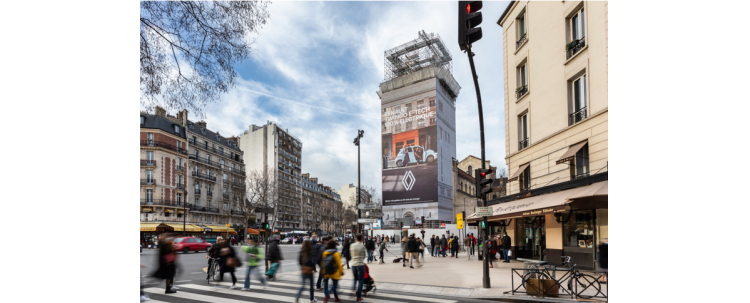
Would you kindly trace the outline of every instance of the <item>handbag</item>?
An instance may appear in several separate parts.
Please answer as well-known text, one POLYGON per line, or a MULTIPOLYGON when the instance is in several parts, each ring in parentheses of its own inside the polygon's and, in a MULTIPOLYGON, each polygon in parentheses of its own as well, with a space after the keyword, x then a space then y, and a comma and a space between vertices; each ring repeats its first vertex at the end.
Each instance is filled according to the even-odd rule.
POLYGON ((227 259, 226 264, 229 267, 236 267, 240 264, 239 263, 236 257, 231 257, 227 259))
POLYGON ((175 254, 171 253, 169 254, 167 254, 164 256, 165 262, 170 263, 174 262, 176 257, 175 254))
POLYGON ((302 273, 305 274, 312 274, 313 272, 314 267, 310 266, 303 266, 302 269, 302 273))

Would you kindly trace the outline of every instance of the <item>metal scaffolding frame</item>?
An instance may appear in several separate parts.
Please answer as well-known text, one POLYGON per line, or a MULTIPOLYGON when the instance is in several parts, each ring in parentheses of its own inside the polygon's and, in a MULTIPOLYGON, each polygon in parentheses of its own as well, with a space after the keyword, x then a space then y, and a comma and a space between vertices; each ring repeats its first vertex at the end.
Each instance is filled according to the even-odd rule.
POLYGON ((386 82, 397 77, 413 73, 414 72, 431 66, 438 67, 447 70, 452 74, 452 57, 445 44, 438 34, 433 33, 427 34, 423 30, 418 33, 419 37, 409 42, 388 50, 384 52, 385 61, 384 76, 386 82))

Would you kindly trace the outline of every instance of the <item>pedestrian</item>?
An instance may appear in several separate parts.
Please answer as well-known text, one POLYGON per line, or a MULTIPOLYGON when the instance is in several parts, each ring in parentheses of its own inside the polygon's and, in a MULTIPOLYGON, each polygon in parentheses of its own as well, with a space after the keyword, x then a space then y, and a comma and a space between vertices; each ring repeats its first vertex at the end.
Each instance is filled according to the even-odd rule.
POLYGON ((315 302, 314 293, 313 270, 315 266, 313 259, 313 246, 311 241, 305 240, 302 244, 299 254, 299 257, 298 261, 301 268, 301 272, 302 276, 301 285, 295 297, 295 303, 299 303, 299 299, 306 285, 305 281, 309 279, 310 299, 310 303, 315 302))
POLYGON ((470 260, 471 253, 470 252, 469 248, 471 245, 471 240, 470 236, 466 236, 464 240, 464 244, 466 249, 467 254, 467 258, 470 260))
POLYGON ((454 236, 453 247, 453 253, 455 256, 455 258, 459 258, 458 257, 460 246, 460 242, 458 236, 454 236))
MULTIPOLYGON (((321 262, 320 258, 322 254, 325 249, 325 245, 327 240, 327 237, 323 237, 319 242, 315 244, 315 262, 319 267, 321 262)), ((323 279, 323 274, 322 269, 319 273, 318 278, 316 284, 316 289, 320 291, 324 290, 323 289, 322 283, 323 279)))
POLYGON ((385 237, 385 242, 389 242, 390 240, 390 238, 387 234, 385 237))
POLYGON ((418 236, 417 240, 418 246, 418 257, 421 256, 423 261, 425 261, 424 256, 424 252, 425 246, 423 241, 418 236))
POLYGON ((342 256, 345 258, 346 262, 347 269, 350 269, 349 262, 351 260, 350 245, 350 239, 348 238, 347 237, 344 241, 343 247, 342 250, 342 256))
MULTIPOLYGON (((268 251, 266 255, 266 260, 269 264, 269 269, 273 269, 275 263, 277 271, 280 265, 280 261, 284 259, 283 258, 279 246, 280 239, 279 241, 279 234, 274 234, 272 239, 268 241, 267 246, 268 244, 268 251)), ((276 271, 273 271, 271 275, 267 275, 269 279, 267 280, 275 280, 275 275, 276 271)))
POLYGON ((221 246, 219 242, 223 239, 219 236, 216 243, 212 244, 211 248, 208 251, 206 255, 206 259, 208 259, 207 278, 206 277, 207 283, 208 284, 210 284, 210 275, 212 271, 212 266, 214 266, 213 262, 211 261, 220 259, 219 258, 219 253, 221 249, 221 246))
POLYGON ((406 263, 408 255, 407 241, 408 241, 407 237, 403 237, 401 238, 401 242, 402 258, 403 256, 402 263, 402 267, 406 267, 406 263))
POLYGON ((433 234, 432 237, 430 239, 430 253, 433 258, 434 256, 435 239, 435 237, 433 234))
POLYGON ((603 238, 600 245, 599 246, 599 255, 600 269, 604 272, 603 277, 601 280, 602 283, 607 283, 608 273, 608 238, 603 238))
POLYGON ((366 253, 365 251, 366 249, 362 243, 363 237, 361 234, 356 234, 356 242, 350 246, 350 250, 352 259, 352 265, 351 265, 353 276, 353 281, 354 283, 352 288, 356 293, 357 301, 362 301, 362 290, 364 279, 364 261, 366 253))
POLYGON ((442 237, 440 240, 440 250, 442 253, 442 257, 446 257, 446 253, 448 242, 448 241, 445 236, 446 235, 442 235, 442 237))
POLYGON ((173 286, 173 280, 176 273, 176 266, 175 264, 177 256, 173 247, 171 234, 168 238, 166 233, 160 234, 158 261, 158 266, 156 271, 152 275, 153 277, 165 280, 165 294, 177 293, 173 286))
POLYGON ((472 232, 470 237, 471 241, 471 245, 470 247, 471 251, 471 255, 474 255, 475 253, 476 239, 473 234, 472 232))
POLYGON ((375 246, 371 237, 367 237, 367 240, 365 246, 367 250, 367 262, 370 263, 371 263, 372 259, 372 254, 375 248, 375 246))
POLYGON ((488 254, 488 256, 486 256, 489 260, 489 267, 492 268, 493 268, 493 259, 495 258, 496 248, 494 244, 494 241, 490 240, 487 240, 486 242, 488 254))
POLYGON ((503 232, 502 244, 502 248, 504 256, 504 262, 506 263, 510 263, 510 259, 509 252, 511 248, 511 240, 509 236, 508 237, 507 232, 503 232))
POLYGON ((447 248, 450 250, 451 254, 450 256, 453 257, 453 252, 454 240, 453 236, 450 236, 448 240, 447 248))
POLYGON ((416 239, 414 234, 412 234, 409 238, 407 244, 408 252, 407 256, 409 259, 409 267, 414 269, 413 264, 413 259, 416 259, 418 267, 421 267, 421 263, 419 261, 419 245, 416 239))
MULTIPOLYGON (((221 249, 219 254, 220 282, 223 281, 224 273, 230 273, 232 280, 232 285, 228 288, 233 290, 236 286, 237 279, 234 273, 236 268, 240 265, 237 258, 234 250, 231 246, 229 240, 225 240, 221 242, 221 249)), ((218 288, 218 285, 214 286, 218 288)))
POLYGON ((260 272, 260 269, 257 268, 259 264, 259 260, 264 259, 264 254, 263 249, 259 247, 257 242, 253 239, 254 240, 250 240, 250 246, 241 246, 242 251, 248 254, 247 261, 248 266, 246 272, 244 286, 240 291, 248 291, 250 286, 250 276, 253 271, 256 271, 258 277, 262 284, 264 289, 268 286, 268 283, 260 272))
POLYGON ((379 248, 380 261, 379 264, 384 264, 384 254, 383 250, 388 251, 386 247, 386 242, 381 242, 379 248))
POLYGON ((344 274, 343 267, 341 263, 341 257, 336 248, 337 245, 334 239, 329 239, 326 244, 325 249, 321 257, 321 271, 324 275, 324 293, 325 295, 324 302, 328 302, 330 293, 333 293, 334 297, 334 302, 339 302, 338 294, 337 292, 338 282, 344 274), (332 284, 329 290, 328 283, 329 279, 332 279, 332 284))

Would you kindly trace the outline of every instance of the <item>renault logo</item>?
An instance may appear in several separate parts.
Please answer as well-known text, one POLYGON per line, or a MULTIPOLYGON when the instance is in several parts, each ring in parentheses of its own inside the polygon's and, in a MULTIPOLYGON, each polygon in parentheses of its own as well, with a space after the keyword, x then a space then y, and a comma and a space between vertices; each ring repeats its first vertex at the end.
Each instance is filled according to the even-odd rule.
POLYGON ((411 190, 415 182, 415 178, 412 173, 411 171, 407 171, 404 176, 402 180, 402 184, 403 184, 407 191, 411 190))

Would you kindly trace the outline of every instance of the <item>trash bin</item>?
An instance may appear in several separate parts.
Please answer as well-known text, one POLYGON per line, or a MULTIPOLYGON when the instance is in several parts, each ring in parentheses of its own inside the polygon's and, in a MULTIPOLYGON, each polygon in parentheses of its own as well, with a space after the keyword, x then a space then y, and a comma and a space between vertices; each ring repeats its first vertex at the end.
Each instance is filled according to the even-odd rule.
POLYGON ((540 279, 530 278, 525 282, 524 286, 526 290, 528 295, 537 296, 542 296, 541 292, 545 292, 543 296, 558 297, 559 293, 559 284, 555 284, 557 281, 550 279, 540 279))

